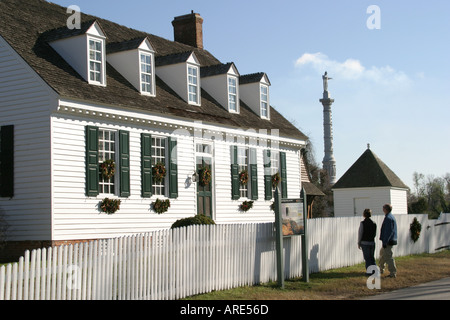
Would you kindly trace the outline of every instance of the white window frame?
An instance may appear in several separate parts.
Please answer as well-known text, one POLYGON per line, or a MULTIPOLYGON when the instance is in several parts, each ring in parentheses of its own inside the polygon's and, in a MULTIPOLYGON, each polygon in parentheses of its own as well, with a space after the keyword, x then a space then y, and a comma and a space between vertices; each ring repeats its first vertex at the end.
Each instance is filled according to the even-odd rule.
POLYGON ((114 177, 109 180, 110 181, 105 181, 100 171, 99 173, 99 194, 110 195, 116 195, 116 186, 118 186, 118 172, 117 168, 118 158, 118 148, 119 146, 117 138, 117 130, 108 129, 104 128, 99 128, 98 147, 99 156, 98 157, 99 163, 99 167, 106 159, 111 159, 115 162, 116 169, 114 177), (105 133, 108 131, 109 139, 105 139, 105 133), (105 188, 109 188, 107 190, 105 193, 105 188), (113 148, 110 147, 113 146, 113 148))
POLYGON ((167 197, 168 188, 168 169, 167 171, 168 165, 168 138, 163 136, 152 136, 151 149, 152 164, 154 165, 157 163, 162 162, 166 168, 166 176, 163 182, 158 182, 152 181, 152 195, 158 197, 156 196, 160 196, 167 197), (154 143, 159 140, 158 144, 154 143))
POLYGON ((248 183, 245 185, 239 184, 239 190, 241 199, 242 198, 247 198, 248 200, 250 193, 250 164, 250 149, 247 147, 239 147, 238 145, 237 152, 237 163, 239 167, 238 172, 239 170, 239 174, 244 170, 246 170, 248 174, 249 178, 248 183))
POLYGON ((269 114, 269 87, 266 85, 261 84, 260 87, 260 107, 261 117, 267 119, 269 119, 270 115, 269 114))
POLYGON ((140 75, 140 88, 141 94, 152 96, 155 96, 155 87, 154 64, 154 58, 153 53, 140 51, 139 54, 139 61, 140 67, 139 65, 140 75), (150 63, 148 64, 147 61, 142 61, 143 56, 150 59, 150 63), (150 78, 150 82, 147 82, 143 80, 145 79, 142 78, 146 76, 150 78), (149 86, 149 90, 146 90, 148 89, 143 87, 145 86, 149 86), (148 71, 147 66, 151 67, 150 68, 149 73, 148 71))
POLYGON ((228 91, 227 89, 228 95, 228 108, 229 112, 235 113, 239 113, 239 106, 238 85, 238 81, 237 77, 233 76, 228 76, 227 79, 227 83, 228 91), (234 96, 234 110, 232 107, 233 102, 232 99, 234 96), (234 80, 234 85, 230 82, 234 80), (235 88, 234 89, 234 90, 231 89, 235 88))
MULTIPOLYGON (((271 167, 270 166, 272 176, 277 173, 281 176, 280 154, 281 153, 277 150, 271 150, 271 155, 270 159, 271 167)), ((272 185, 272 197, 275 198, 275 189, 272 185)), ((279 184, 279 189, 281 189, 281 184, 279 184)))
POLYGON ((199 69, 198 67, 194 65, 188 64, 187 67, 187 90, 188 102, 189 104, 200 105, 200 86, 199 69), (195 75, 191 74, 191 70, 195 70, 195 75), (195 95, 196 99, 190 99, 195 95), (190 90, 194 88, 195 92, 195 93, 190 90))
POLYGON ((105 55, 104 40, 92 37, 88 37, 88 78, 90 84, 95 84, 104 85, 105 81, 105 55), (95 44, 100 43, 100 51, 95 47, 93 50, 91 47, 91 41, 95 44), (91 64, 92 63, 95 65, 99 65, 99 70, 92 69, 91 64), (91 73, 99 75, 99 81, 95 76, 94 79, 91 78, 92 74, 91 73), (94 60, 91 56, 92 53, 94 53, 94 60), (100 55, 100 60, 98 60, 98 52, 100 55))

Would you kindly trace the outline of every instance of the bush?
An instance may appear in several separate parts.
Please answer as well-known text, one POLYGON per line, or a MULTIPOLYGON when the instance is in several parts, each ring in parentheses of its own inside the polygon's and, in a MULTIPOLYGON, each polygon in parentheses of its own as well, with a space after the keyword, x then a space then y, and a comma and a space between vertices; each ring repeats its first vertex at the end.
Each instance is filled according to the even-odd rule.
POLYGON ((204 215, 195 215, 197 216, 182 219, 175 221, 171 227, 171 229, 172 229, 189 226, 192 225, 207 225, 212 224, 210 225, 215 225, 215 223, 211 218, 207 217, 204 215))

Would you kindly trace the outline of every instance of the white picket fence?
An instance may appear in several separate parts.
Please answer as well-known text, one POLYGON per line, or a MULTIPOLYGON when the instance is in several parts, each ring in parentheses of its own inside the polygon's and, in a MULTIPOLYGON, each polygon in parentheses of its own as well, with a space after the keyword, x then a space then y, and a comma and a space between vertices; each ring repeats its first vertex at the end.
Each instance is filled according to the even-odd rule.
MULTIPOLYGON (((158 231, 146 234, 38 250, 28 251, 18 262, 0 267, 0 300, 172 300, 212 291, 269 282, 277 279, 274 224, 209 225, 158 231)), ((361 219, 357 217, 312 219, 308 221, 308 245, 310 273, 356 264, 364 261, 356 243, 357 232, 361 219)), ((434 252, 435 247, 450 245, 448 224, 441 228, 432 227, 439 222, 429 221, 425 215, 406 215, 397 217, 399 243, 394 252, 398 256, 427 252, 434 252), (418 242, 414 243, 409 239, 409 226, 415 216, 423 226, 423 232, 418 242)), ((302 276, 301 237, 284 238, 285 278, 293 278, 302 276)), ((383 217, 373 217, 380 229, 383 217)), ((450 221, 450 213, 442 221, 450 221)))

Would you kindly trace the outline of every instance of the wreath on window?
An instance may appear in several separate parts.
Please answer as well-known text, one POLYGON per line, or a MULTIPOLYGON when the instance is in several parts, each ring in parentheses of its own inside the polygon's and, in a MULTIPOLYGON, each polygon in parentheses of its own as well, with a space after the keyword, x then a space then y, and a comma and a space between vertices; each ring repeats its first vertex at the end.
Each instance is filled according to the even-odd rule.
POLYGON ((202 186, 206 186, 206 185, 210 184, 211 180, 211 171, 210 169, 206 167, 202 167, 199 171, 199 181, 202 186))
POLYGON ((120 208, 121 200, 119 199, 114 199, 104 198, 100 204, 100 208, 102 212, 106 213, 109 215, 113 214, 119 210, 120 208))
POLYGON ((156 199, 156 201, 152 203, 153 210, 157 213, 160 214, 167 212, 170 207, 170 200, 168 199, 164 200, 156 199))
POLYGON ((240 205, 239 209, 244 212, 246 212, 250 210, 253 206, 254 201, 245 201, 240 205))
POLYGON ((411 239, 415 242, 419 239, 422 227, 420 223, 418 222, 417 218, 414 218, 413 222, 410 225, 410 227, 411 239))
POLYGON ((280 182, 281 180, 281 178, 278 172, 272 176, 272 184, 273 188, 276 188, 280 182))
POLYGON ((111 179, 115 174, 115 162, 111 159, 107 159, 109 160, 105 160, 100 166, 101 173, 103 178, 107 180, 111 179))
POLYGON ((240 183, 243 185, 247 185, 249 178, 248 172, 245 170, 243 171, 239 174, 240 183))
POLYGON ((152 168, 153 180, 158 183, 162 182, 164 179, 166 175, 166 169, 163 163, 159 162, 152 168))

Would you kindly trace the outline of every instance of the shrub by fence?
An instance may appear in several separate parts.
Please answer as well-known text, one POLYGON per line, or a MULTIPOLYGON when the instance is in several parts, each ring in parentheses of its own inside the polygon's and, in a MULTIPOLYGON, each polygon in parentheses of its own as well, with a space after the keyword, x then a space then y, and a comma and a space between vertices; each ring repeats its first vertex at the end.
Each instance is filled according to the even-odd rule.
MULTIPOLYGON (((260 224, 218 225, 198 225, 169 230, 162 230, 146 234, 38 250, 27 251, 18 263, 0 267, 0 300, 171 300, 212 291, 273 281, 277 278, 274 223, 260 224)), ((357 264, 363 261, 362 253, 357 247, 357 234, 361 217, 325 218, 308 220, 308 245, 310 273, 357 264)), ((427 252, 450 245, 448 227, 449 213, 437 221, 430 220, 424 215, 397 215, 399 244, 393 253, 398 256, 427 252), (422 234, 415 244, 410 238, 409 227, 415 216, 422 225, 422 234)), ((302 273, 301 252, 301 237, 284 238, 285 278, 301 277, 302 273)), ((383 217, 375 215, 374 220, 378 226, 378 236, 383 217)))

